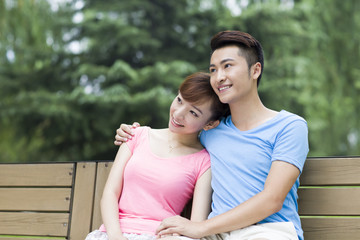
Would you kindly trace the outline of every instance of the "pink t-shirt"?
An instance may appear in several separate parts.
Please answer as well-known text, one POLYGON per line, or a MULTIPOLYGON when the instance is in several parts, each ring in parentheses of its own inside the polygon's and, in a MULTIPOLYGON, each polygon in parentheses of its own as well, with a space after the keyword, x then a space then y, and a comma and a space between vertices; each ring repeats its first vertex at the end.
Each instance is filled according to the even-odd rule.
MULTIPOLYGON (((123 188, 119 202, 119 220, 123 233, 154 234, 156 229, 162 220, 168 217, 180 214, 187 202, 191 199, 197 179, 210 167, 210 158, 208 153, 205 149, 193 154, 171 158, 162 158, 157 156, 151 152, 149 141, 149 127, 140 127, 135 130, 135 136, 127 144, 131 151, 132 155, 125 168, 123 188)), ((106 231, 103 224, 100 228, 101 231, 106 231)))

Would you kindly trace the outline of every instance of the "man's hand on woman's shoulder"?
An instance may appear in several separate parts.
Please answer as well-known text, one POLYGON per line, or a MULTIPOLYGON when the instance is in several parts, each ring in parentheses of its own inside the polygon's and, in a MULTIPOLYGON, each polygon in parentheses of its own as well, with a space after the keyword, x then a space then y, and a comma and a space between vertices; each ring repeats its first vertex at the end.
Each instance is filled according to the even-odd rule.
POLYGON ((132 130, 140 126, 141 125, 137 122, 135 122, 131 125, 125 124, 121 124, 120 127, 116 131, 115 139, 114 144, 118 146, 119 146, 123 143, 129 141, 127 140, 131 139, 134 134, 132 130))

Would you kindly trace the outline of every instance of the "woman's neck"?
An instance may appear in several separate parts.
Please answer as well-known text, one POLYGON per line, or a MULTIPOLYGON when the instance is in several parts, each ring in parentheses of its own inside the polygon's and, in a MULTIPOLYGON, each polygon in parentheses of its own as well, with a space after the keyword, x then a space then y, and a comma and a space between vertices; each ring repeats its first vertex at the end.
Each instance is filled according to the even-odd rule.
POLYGON ((177 134, 172 132, 168 129, 151 129, 149 136, 150 150, 156 155, 160 157, 167 158, 182 156, 193 154, 202 150, 203 148, 198 139, 197 134, 192 134, 188 135, 182 134, 177 134))
POLYGON ((170 131, 170 129, 167 129, 167 139, 170 145, 174 147, 184 147, 195 148, 197 149, 202 147, 198 139, 198 134, 200 133, 186 134, 180 134, 170 131))

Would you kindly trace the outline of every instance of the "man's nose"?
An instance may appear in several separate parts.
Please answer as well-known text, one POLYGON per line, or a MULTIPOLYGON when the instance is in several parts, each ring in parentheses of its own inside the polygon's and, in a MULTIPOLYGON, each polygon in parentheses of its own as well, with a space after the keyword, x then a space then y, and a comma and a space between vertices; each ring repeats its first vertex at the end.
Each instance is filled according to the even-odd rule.
POLYGON ((216 76, 216 82, 220 83, 224 81, 226 78, 226 76, 225 71, 221 70, 218 70, 216 76))

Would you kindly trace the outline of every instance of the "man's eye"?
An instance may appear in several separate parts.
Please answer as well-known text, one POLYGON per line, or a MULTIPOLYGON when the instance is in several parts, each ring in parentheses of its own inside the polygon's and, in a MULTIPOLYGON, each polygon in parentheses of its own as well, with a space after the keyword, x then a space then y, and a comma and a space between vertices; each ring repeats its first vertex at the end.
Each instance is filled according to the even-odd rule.
POLYGON ((225 66, 223 67, 227 68, 231 66, 230 64, 225 64, 225 66))

